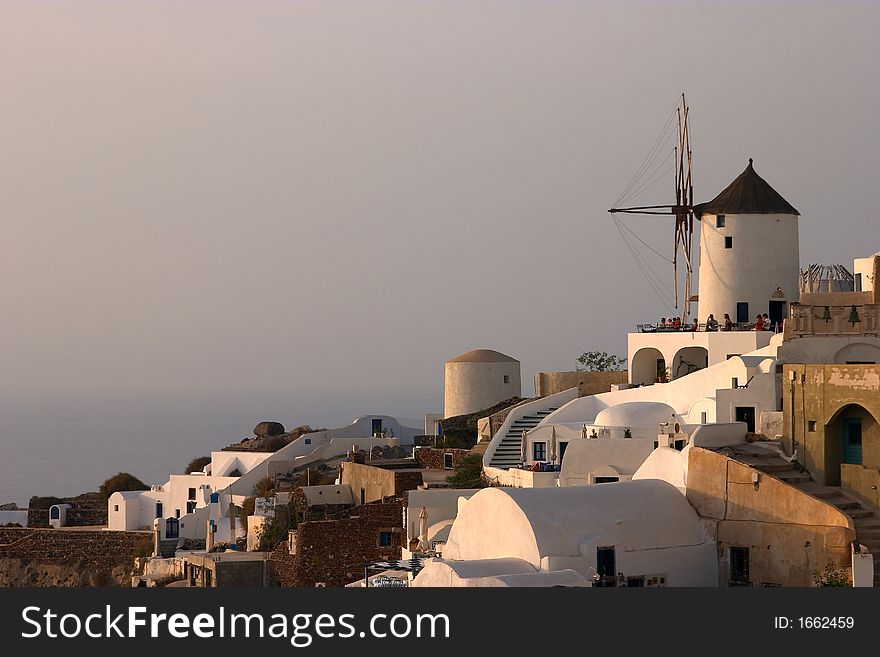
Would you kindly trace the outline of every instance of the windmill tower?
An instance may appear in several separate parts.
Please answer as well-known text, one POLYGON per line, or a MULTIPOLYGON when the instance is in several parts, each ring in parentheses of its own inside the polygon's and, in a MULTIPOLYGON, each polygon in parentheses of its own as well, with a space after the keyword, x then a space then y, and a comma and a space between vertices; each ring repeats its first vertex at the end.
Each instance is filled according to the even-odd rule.
POLYGON ((767 313, 773 323, 780 322, 787 316, 788 304, 799 300, 799 274, 798 211, 755 172, 751 158, 748 166, 731 184, 710 202, 693 206, 694 215, 700 222, 700 244, 698 318, 704 322, 711 312, 719 322, 727 312, 734 322, 750 322, 759 314, 767 313))

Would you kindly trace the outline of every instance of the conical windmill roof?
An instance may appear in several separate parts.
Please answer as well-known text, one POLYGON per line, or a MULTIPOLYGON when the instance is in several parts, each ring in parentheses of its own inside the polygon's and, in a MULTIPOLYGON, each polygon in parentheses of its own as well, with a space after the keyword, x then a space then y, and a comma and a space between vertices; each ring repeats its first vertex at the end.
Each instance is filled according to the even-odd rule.
POLYGON ((707 203, 696 205, 693 210, 698 218, 704 214, 780 214, 799 215, 801 214, 762 178, 756 173, 753 167, 753 161, 750 157, 748 166, 732 183, 712 200, 707 203))

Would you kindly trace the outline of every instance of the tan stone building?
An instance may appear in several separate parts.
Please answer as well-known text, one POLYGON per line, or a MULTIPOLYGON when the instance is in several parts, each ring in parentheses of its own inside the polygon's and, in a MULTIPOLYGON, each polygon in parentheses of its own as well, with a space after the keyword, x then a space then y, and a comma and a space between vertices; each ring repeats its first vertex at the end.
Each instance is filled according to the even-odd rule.
POLYGON ((797 449, 797 458, 821 484, 848 488, 873 506, 878 506, 878 487, 880 483, 880 428, 877 420, 880 416, 880 365, 864 364, 786 364, 784 368, 784 430, 789 449, 797 449))

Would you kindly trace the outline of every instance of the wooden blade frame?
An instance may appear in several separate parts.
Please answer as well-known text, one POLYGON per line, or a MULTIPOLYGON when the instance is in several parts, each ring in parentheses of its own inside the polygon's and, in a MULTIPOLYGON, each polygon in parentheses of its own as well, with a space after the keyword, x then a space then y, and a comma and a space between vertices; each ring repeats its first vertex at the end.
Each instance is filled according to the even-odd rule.
POLYGON ((675 216, 673 263, 673 273, 675 297, 675 307, 682 310, 682 323, 687 322, 690 312, 692 264, 692 247, 694 228, 692 167, 692 152, 690 147, 688 114, 689 110, 683 93, 681 103, 677 110, 678 120, 678 139, 675 148, 675 203, 671 205, 652 205, 610 209, 609 213, 623 213, 653 215, 671 215, 675 216), (684 284, 684 293, 681 305, 679 305, 679 287, 678 278, 679 252, 681 252, 685 269, 684 284))

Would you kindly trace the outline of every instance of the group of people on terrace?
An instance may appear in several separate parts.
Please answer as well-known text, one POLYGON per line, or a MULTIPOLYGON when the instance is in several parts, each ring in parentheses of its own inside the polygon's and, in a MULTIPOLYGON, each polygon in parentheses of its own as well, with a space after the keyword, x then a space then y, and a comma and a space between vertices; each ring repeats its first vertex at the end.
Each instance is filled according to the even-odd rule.
POLYGON ((661 319, 655 330, 662 331, 717 331, 750 330, 761 331, 768 330, 775 330, 781 327, 778 322, 775 326, 766 313, 757 315, 754 323, 734 323, 728 313, 724 313, 723 318, 720 322, 710 313, 705 324, 701 325, 695 317, 691 323, 683 323, 679 317, 661 319))

